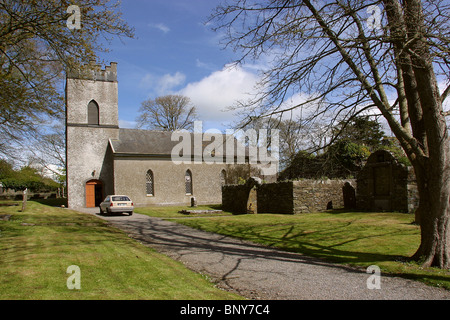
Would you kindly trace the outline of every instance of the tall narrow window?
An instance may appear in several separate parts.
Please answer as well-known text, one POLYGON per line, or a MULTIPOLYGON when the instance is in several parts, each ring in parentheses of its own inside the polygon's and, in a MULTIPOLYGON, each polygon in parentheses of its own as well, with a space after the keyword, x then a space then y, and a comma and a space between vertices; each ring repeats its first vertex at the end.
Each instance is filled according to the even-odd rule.
POLYGON ((192 174, 190 170, 187 170, 185 174, 185 187, 186 195, 191 195, 193 194, 192 179, 192 174))
POLYGON ((99 125, 99 108, 97 103, 93 100, 88 104, 88 124, 91 125, 99 125))
POLYGON ((148 170, 146 174, 146 192, 147 196, 154 196, 154 179, 153 172, 150 170, 148 170))
POLYGON ((221 185, 225 185, 226 183, 226 170, 223 169, 221 172, 220 177, 221 181, 221 185))

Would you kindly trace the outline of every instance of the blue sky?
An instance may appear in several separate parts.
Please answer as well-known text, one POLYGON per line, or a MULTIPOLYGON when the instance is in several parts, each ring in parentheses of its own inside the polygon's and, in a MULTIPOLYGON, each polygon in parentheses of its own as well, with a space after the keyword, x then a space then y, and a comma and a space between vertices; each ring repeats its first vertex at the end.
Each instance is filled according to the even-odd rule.
MULTIPOLYGON (((255 86, 259 79, 257 69, 265 66, 271 59, 269 54, 265 60, 231 68, 230 64, 239 58, 239 53, 234 53, 231 48, 227 49, 219 42, 223 39, 220 33, 212 31, 210 26, 205 24, 216 6, 220 4, 222 0, 122 0, 121 10, 124 18, 130 26, 135 28, 135 39, 114 40, 110 47, 111 52, 100 57, 108 64, 113 61, 118 63, 119 96, 119 110, 120 128, 133 128, 141 103, 147 99, 169 94, 181 94, 189 97, 197 109, 204 130, 215 128, 224 131, 236 119, 233 112, 225 112, 226 108, 232 105, 238 100, 247 100, 250 94, 256 94, 255 86)), ((305 98, 298 92, 285 102, 292 104, 305 98)), ((447 101, 446 109, 450 108, 447 101)))
POLYGON ((121 10, 125 21, 135 29, 135 39, 116 40, 109 46, 112 51, 99 57, 107 64, 112 61, 118 62, 119 100, 120 127, 134 127, 139 107, 144 100, 168 94, 182 94, 188 96, 197 108, 199 117, 203 122, 204 129, 215 128, 223 131, 233 119, 233 113, 223 111, 237 99, 245 99, 247 93, 252 92, 258 78, 255 70, 250 67, 238 67, 230 68, 229 66, 238 56, 230 49, 225 49, 220 43, 221 35, 205 24, 213 10, 220 2, 219 0, 122 0, 121 10))

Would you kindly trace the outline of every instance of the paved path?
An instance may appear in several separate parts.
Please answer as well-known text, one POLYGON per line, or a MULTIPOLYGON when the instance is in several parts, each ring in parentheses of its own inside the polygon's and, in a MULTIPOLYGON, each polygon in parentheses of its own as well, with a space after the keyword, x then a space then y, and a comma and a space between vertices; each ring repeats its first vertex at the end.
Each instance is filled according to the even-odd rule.
POLYGON ((415 281, 381 275, 380 289, 367 289, 367 279, 373 275, 360 270, 329 263, 297 254, 284 252, 268 248, 255 244, 220 235, 204 232, 171 222, 138 214, 131 216, 101 216, 91 210, 79 209, 107 220, 113 225, 123 230, 131 237, 182 263, 192 270, 208 275, 219 287, 236 292, 245 297, 253 299, 282 300, 337 299, 341 300, 390 299, 445 299, 450 300, 450 291, 443 289, 430 287, 415 281))

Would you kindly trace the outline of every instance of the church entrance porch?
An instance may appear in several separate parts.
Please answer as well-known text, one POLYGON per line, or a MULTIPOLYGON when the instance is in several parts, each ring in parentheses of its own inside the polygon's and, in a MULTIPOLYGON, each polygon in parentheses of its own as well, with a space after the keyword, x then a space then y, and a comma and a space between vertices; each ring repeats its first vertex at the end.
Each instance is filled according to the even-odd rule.
POLYGON ((91 208, 98 207, 103 200, 104 197, 103 192, 103 185, 101 181, 97 180, 91 180, 86 183, 86 206, 87 208, 91 208))

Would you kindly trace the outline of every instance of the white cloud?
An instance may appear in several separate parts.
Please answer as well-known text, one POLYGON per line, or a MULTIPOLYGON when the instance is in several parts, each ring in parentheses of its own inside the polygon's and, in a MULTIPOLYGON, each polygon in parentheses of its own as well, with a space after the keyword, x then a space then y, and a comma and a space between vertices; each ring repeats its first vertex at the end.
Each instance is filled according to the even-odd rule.
POLYGON ((160 95, 168 94, 173 89, 181 85, 185 82, 186 78, 184 74, 180 72, 176 72, 174 75, 168 74, 163 75, 158 81, 156 89, 157 93, 160 95))
POLYGON ((204 121, 217 122, 223 123, 232 121, 234 114, 232 111, 226 111, 227 108, 235 105, 237 101, 249 99, 251 94, 255 94, 255 87, 259 79, 257 75, 238 66, 225 66, 222 70, 216 71, 212 73, 208 76, 197 82, 190 83, 184 88, 177 92, 190 98, 192 102, 197 108, 199 118, 204 121))
POLYGON ((165 34, 169 32, 170 30, 170 28, 166 25, 163 23, 157 23, 155 24, 149 24, 150 27, 155 28, 161 31, 165 34))
POLYGON ((155 84, 155 78, 152 74, 148 73, 141 78, 138 87, 147 90, 152 88, 155 84))
POLYGON ((215 70, 216 68, 214 64, 212 63, 208 63, 204 62, 199 60, 201 59, 196 59, 196 66, 199 68, 205 69, 211 71, 215 70))
POLYGON ((136 121, 123 120, 119 119, 119 127, 122 128, 136 128, 136 123, 137 125, 136 121))
POLYGON ((166 74, 159 77, 154 75, 150 73, 145 74, 141 79, 139 83, 139 88, 148 91, 150 95, 162 96, 173 93, 176 88, 184 84, 186 79, 186 75, 180 72, 176 72, 175 74, 166 74))

